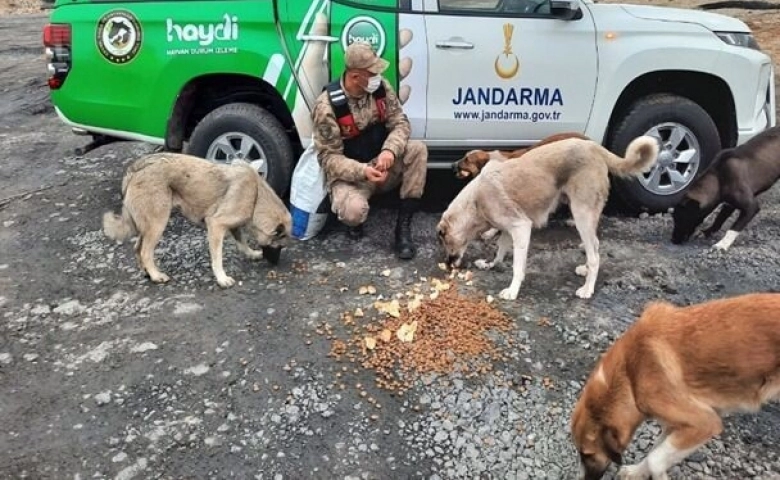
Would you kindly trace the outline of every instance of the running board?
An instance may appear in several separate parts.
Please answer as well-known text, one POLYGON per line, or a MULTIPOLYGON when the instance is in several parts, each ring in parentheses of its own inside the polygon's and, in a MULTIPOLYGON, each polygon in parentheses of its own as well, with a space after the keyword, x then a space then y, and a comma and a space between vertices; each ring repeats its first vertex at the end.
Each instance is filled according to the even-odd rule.
POLYGON ((440 170, 448 169, 452 169, 453 164, 463 157, 463 155, 469 150, 465 149, 450 149, 446 150, 429 150, 428 159, 428 168, 440 170))

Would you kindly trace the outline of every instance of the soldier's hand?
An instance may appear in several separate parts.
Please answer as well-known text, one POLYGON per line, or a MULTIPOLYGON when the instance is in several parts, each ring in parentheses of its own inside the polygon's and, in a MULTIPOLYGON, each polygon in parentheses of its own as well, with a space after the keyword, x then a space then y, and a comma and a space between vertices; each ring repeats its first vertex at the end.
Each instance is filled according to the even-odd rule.
POLYGON ((394 163, 395 157, 391 151, 387 150, 382 150, 378 156, 375 165, 377 170, 383 171, 387 171, 391 169, 394 163))
POLYGON ((381 184, 386 180, 387 176, 387 171, 382 171, 370 165, 366 165, 364 170, 366 178, 369 182, 376 184, 381 184))

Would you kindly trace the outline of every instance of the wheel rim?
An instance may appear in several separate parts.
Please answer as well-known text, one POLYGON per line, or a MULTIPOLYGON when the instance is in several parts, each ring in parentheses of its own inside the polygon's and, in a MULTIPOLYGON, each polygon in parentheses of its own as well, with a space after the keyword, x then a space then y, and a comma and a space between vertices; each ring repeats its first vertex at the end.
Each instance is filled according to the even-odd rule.
POLYGON ((206 154, 207 159, 215 161, 229 163, 236 159, 240 159, 246 161, 264 177, 266 177, 268 172, 267 159, 266 155, 260 144, 250 136, 239 132, 228 132, 215 139, 209 147, 206 154))
POLYGON ((660 149, 657 162, 651 170, 639 177, 639 181, 646 190, 657 195, 672 195, 683 190, 693 181, 700 164, 700 153, 701 149, 697 139, 690 129, 680 123, 668 122, 656 126, 644 133, 658 140, 660 149))

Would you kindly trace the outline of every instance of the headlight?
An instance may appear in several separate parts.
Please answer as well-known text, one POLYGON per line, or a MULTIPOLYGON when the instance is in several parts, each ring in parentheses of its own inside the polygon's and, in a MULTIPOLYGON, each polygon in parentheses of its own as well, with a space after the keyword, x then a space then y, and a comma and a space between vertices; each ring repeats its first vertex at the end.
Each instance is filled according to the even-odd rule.
POLYGON ((733 32, 713 32, 724 42, 733 46, 745 47, 757 50, 761 50, 753 35, 751 33, 733 32))

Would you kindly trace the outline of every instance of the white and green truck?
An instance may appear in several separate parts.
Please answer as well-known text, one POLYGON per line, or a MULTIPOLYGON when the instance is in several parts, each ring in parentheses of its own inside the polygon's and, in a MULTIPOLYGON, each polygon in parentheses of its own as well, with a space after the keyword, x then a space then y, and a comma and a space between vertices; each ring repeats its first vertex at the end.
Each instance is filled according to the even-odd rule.
POLYGON ((551 134, 567 131, 581 132, 621 154, 632 138, 645 133, 657 137, 662 147, 657 166, 641 179, 615 185, 622 202, 656 212, 674 205, 696 175, 704 169, 719 149, 740 144, 775 123, 774 73, 770 57, 761 51, 746 24, 734 18, 700 11, 570 0, 57 0, 44 33, 52 101, 60 118, 78 133, 94 136, 87 149, 119 139, 140 140, 219 161, 239 157, 252 161, 279 193, 287 189, 297 156, 311 139, 310 106, 323 87, 342 72, 344 47, 358 39, 370 42, 391 65, 386 77, 395 85, 413 127, 413 136, 428 143, 431 168, 446 168, 463 151, 474 148, 508 148, 531 144, 551 134))

